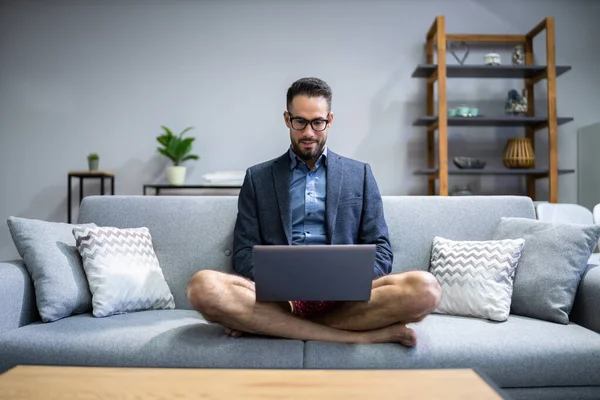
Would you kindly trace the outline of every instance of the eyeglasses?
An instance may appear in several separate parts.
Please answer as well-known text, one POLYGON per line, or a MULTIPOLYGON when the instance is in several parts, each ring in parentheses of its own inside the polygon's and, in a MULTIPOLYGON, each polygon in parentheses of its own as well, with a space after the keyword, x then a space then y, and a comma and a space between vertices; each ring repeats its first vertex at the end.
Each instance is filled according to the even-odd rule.
MULTIPOLYGON (((290 120, 292 128, 296 130, 304 130, 309 123, 314 131, 318 132, 323 131, 326 129, 329 123, 328 119, 319 118, 311 120, 308 120, 301 117, 291 117, 291 114, 288 113, 290 116, 290 120)), ((329 113, 328 116, 329 118, 329 113)))

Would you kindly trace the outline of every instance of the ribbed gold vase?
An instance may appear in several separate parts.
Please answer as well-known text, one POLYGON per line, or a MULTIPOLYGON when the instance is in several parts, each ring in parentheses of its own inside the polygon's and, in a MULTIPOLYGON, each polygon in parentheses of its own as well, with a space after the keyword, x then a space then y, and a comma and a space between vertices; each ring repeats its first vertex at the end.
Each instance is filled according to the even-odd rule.
POLYGON ((503 163, 505 167, 513 169, 522 169, 533 168, 535 165, 535 154, 531 140, 527 138, 512 138, 507 141, 503 153, 503 163))

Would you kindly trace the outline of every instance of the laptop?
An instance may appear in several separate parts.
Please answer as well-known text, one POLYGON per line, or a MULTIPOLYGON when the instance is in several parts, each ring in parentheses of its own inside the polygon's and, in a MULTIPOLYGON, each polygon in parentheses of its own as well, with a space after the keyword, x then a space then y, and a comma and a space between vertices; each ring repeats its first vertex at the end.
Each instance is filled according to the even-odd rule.
POLYGON ((257 301, 264 302, 297 301, 370 301, 376 250, 376 245, 353 245, 311 245, 307 246, 283 245, 261 245, 253 246, 253 254, 254 276, 257 301))

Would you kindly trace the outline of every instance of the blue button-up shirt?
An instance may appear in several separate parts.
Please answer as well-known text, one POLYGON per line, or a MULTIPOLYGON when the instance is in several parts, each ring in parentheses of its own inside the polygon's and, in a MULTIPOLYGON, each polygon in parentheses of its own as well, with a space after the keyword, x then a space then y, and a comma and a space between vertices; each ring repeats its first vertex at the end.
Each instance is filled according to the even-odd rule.
POLYGON ((326 182, 327 147, 315 164, 315 169, 311 171, 303 160, 299 159, 290 146, 290 191, 292 215, 292 245, 322 245, 327 244, 327 232, 325 216, 326 182))

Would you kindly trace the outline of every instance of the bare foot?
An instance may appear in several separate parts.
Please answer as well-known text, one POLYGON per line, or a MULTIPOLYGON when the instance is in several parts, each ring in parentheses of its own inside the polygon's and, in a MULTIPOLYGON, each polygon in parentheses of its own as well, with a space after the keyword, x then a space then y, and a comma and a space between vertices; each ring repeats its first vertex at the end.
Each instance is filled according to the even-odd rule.
POLYGON ((244 332, 236 330, 234 330, 229 328, 225 328, 225 332, 228 336, 232 337, 237 338, 243 335, 244 333, 244 332))
POLYGON ((415 332, 412 329, 408 328, 403 324, 397 324, 371 331, 365 332, 365 339, 367 343, 399 343, 408 347, 412 347, 416 345, 417 341, 415 332))

